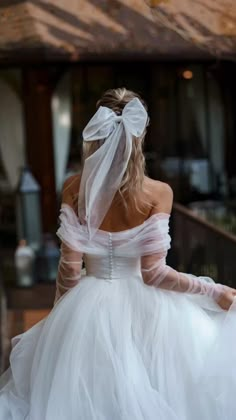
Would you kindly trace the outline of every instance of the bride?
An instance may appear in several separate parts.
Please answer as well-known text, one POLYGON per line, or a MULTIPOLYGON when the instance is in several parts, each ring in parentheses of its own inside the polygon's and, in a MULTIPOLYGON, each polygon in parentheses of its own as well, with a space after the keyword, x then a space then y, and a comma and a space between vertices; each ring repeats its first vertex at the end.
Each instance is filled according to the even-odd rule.
POLYGON ((0 378, 0 420, 236 420, 236 312, 235 289, 216 283, 211 279, 178 272, 166 265, 166 255, 170 247, 169 220, 173 197, 172 190, 168 185, 145 176, 142 147, 148 122, 147 107, 138 95, 123 88, 107 91, 98 102, 96 112, 83 131, 84 149, 83 175, 70 177, 64 184, 59 228, 57 233, 61 241, 61 256, 58 271, 55 301, 50 314, 27 331, 13 338, 9 367, 0 378), (82 271, 82 261, 86 267, 82 271))

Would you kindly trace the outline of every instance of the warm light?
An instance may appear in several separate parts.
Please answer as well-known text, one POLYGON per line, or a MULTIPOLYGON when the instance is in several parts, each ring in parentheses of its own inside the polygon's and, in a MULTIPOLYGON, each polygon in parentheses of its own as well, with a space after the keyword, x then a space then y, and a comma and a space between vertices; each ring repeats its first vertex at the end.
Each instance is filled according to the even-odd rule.
POLYGON ((182 77, 187 80, 189 80, 193 78, 193 72, 190 70, 184 70, 182 74, 182 77))

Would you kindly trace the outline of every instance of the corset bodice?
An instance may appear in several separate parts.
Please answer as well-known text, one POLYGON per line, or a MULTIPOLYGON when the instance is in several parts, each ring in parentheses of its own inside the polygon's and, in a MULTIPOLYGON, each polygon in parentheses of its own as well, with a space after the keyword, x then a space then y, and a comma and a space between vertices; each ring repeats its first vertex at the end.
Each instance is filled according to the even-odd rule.
POLYGON ((125 275, 126 277, 132 275, 130 276, 140 275, 140 258, 134 257, 121 257, 112 255, 110 252, 107 256, 87 255, 89 254, 84 255, 84 260, 86 268, 86 274, 112 281, 116 279, 121 278, 125 275))
POLYGON ((60 219, 61 223, 57 233, 58 236, 65 245, 73 250, 83 254, 87 270, 91 274, 105 278, 113 278, 118 277, 125 271, 127 274, 130 271, 140 272, 140 257, 147 255, 166 252, 170 247, 169 224, 169 215, 162 213, 152 215, 140 225, 130 229, 114 233, 98 230, 91 240, 89 236, 87 226, 80 224, 77 216, 71 207, 64 203, 61 208, 60 219))

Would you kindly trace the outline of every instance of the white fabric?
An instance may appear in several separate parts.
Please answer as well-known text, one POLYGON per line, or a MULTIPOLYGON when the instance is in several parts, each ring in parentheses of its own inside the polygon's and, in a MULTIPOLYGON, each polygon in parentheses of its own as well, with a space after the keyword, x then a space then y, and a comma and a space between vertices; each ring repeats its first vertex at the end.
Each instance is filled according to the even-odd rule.
POLYGON ((121 115, 117 115, 114 111, 109 108, 100 106, 97 111, 83 131, 83 138, 86 142, 98 140, 105 141, 97 151, 87 158, 84 164, 80 186, 80 190, 78 206, 79 217, 82 223, 86 223, 89 232, 90 238, 95 234, 110 206, 115 194, 119 188, 131 154, 133 136, 139 138, 144 132, 147 122, 148 116, 144 107, 138 98, 134 98, 125 106, 121 115))
POLYGON ((66 72, 57 84, 54 90, 51 105, 52 112, 53 134, 53 144, 54 156, 55 174, 56 188, 57 192, 61 191, 63 183, 66 173, 66 168, 68 163, 68 159, 70 148, 70 141, 71 131, 72 121, 71 123, 72 115, 72 110, 70 86, 70 72, 66 72))
POLYGON ((79 262, 83 253, 87 274, 82 276, 72 263, 71 272, 79 276, 75 284, 68 282, 66 294, 60 296, 50 314, 30 329, 12 340, 13 348, 10 359, 11 367, 0 379, 0 420, 131 420, 236 420, 236 331, 236 302, 228 312, 222 310, 213 299, 206 295, 197 295, 166 290, 144 284, 140 270, 148 266, 141 266, 141 260, 154 253, 164 253, 170 248, 170 237, 168 231, 168 217, 164 214, 153 215, 139 227, 113 234, 98 230, 91 242, 86 227, 80 224, 74 212, 68 205, 63 205, 61 215, 61 224, 58 233, 66 250, 72 249, 72 261, 77 251, 79 262))
POLYGON ((212 298, 216 301, 221 297, 222 293, 228 287, 221 284, 216 284, 206 277, 201 277, 197 278, 196 276, 189 274, 178 272, 166 264, 166 258, 167 252, 155 253, 142 258, 142 273, 145 283, 151 285, 165 289, 180 292, 184 292, 194 294, 206 295, 212 298))
POLYGON ((58 268, 56 283, 56 294, 54 302, 54 305, 60 297, 69 289, 73 288, 77 284, 81 277, 82 265, 82 259, 83 253, 73 250, 64 243, 61 243, 61 254, 59 263, 58 268))

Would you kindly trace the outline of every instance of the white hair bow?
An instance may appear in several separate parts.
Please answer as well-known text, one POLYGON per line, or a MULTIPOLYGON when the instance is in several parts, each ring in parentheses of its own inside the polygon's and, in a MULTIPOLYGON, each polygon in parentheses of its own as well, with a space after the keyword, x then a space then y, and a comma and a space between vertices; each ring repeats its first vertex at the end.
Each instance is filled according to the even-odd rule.
POLYGON ((143 133, 146 126, 148 116, 146 110, 138 98, 134 98, 129 102, 125 106, 121 115, 117 115, 112 109, 105 107, 101 106, 94 115, 89 122, 85 128, 83 132, 83 137, 84 141, 91 141, 104 139, 108 137, 117 127, 118 123, 123 123, 126 129, 132 135, 136 137, 140 137, 143 133))
POLYGON ((125 106, 121 115, 117 115, 114 111, 109 108, 101 106, 86 126, 83 132, 83 137, 84 141, 105 140, 104 144, 94 153, 90 157, 85 160, 80 186, 78 208, 79 218, 82 223, 86 222, 90 237, 96 232, 105 216, 119 187, 128 164, 132 149, 132 140, 133 136, 138 138, 142 136, 148 120, 148 115, 146 110, 138 98, 134 98, 125 106))

